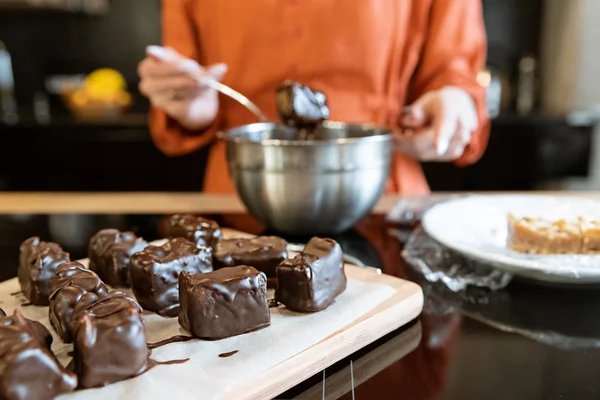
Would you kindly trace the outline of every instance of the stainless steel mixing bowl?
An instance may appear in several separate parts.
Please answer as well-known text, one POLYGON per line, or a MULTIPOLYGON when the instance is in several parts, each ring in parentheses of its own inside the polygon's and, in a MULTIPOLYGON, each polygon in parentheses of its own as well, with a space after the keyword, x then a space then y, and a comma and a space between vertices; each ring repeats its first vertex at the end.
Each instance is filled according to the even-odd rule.
POLYGON ((268 227, 284 233, 308 235, 332 235, 350 228, 373 208, 382 193, 389 174, 392 155, 392 136, 389 130, 371 125, 355 125, 328 121, 315 131, 313 140, 300 140, 300 134, 296 129, 272 123, 259 123, 241 126, 219 134, 220 138, 226 141, 226 153, 230 172, 240 197, 252 215, 268 227))

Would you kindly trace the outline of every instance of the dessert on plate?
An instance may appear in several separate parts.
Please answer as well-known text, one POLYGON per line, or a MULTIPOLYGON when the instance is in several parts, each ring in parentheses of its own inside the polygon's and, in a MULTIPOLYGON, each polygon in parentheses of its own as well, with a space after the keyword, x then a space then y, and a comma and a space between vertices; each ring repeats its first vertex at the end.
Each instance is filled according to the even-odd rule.
POLYGON ((520 253, 535 254, 600 254, 600 221, 582 217, 570 220, 568 219, 552 220, 536 217, 517 217, 512 214, 508 214, 508 231, 507 244, 509 248, 520 253))

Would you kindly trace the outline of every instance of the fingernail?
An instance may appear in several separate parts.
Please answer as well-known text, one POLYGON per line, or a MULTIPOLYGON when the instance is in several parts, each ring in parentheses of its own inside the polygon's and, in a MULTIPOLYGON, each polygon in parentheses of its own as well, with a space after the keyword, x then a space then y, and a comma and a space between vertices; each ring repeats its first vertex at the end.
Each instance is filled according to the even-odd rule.
POLYGON ((146 53, 155 57, 162 60, 166 60, 168 56, 166 51, 163 47, 155 45, 151 45, 146 47, 146 53))
POLYGON ((228 68, 227 64, 221 63, 217 64, 216 64, 210 68, 210 73, 213 77, 215 79, 220 79, 225 75, 228 70, 228 68))

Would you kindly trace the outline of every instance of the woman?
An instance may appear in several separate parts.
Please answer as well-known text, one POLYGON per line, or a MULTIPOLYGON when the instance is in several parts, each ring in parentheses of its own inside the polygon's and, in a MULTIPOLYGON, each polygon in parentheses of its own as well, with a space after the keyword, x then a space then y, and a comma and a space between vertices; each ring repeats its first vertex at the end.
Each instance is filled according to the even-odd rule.
POLYGON ((333 120, 410 128, 410 133, 396 136, 399 152, 395 155, 386 192, 415 195, 428 193, 428 187, 418 161, 451 161, 459 165, 467 165, 479 159, 487 143, 489 123, 485 108, 484 89, 477 84, 476 75, 484 67, 486 44, 480 0, 226 0, 163 0, 163 44, 171 49, 159 59, 150 55, 139 65, 140 91, 148 96, 152 104, 150 119, 152 136, 157 147, 170 156, 183 155, 211 143, 204 191, 216 193, 235 192, 226 165, 224 143, 215 140, 216 131, 254 122, 255 118, 240 105, 208 88, 200 86, 188 76, 190 70, 201 70, 246 95, 272 118, 276 119, 275 88, 288 78, 327 94, 333 120))

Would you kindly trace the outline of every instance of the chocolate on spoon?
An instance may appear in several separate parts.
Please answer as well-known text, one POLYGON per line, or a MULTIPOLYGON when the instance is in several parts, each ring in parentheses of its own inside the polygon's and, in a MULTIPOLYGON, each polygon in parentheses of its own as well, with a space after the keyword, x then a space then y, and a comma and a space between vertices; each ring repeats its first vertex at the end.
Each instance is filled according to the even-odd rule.
POLYGON ((284 84, 277 89, 276 96, 276 102, 277 110, 282 122, 286 125, 299 129, 302 137, 307 133, 310 135, 322 122, 328 118, 330 113, 325 94, 312 89, 299 83, 287 80, 284 84))

